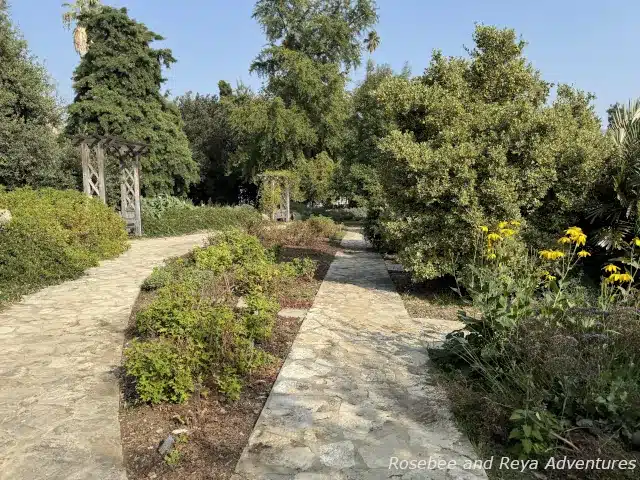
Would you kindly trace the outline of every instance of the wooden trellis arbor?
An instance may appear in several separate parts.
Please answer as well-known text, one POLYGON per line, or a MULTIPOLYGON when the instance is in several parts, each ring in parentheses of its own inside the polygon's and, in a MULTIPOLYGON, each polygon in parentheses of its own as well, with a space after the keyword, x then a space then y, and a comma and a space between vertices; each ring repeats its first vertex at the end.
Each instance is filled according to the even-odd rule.
POLYGON ((116 137, 95 135, 76 136, 73 143, 80 146, 83 172, 83 187, 85 194, 92 197, 96 196, 106 203, 105 173, 105 156, 108 155, 119 160, 121 192, 120 213, 127 223, 127 229, 136 236, 142 235, 141 209, 140 198, 140 156, 148 152, 149 145, 137 142, 131 142, 116 137))

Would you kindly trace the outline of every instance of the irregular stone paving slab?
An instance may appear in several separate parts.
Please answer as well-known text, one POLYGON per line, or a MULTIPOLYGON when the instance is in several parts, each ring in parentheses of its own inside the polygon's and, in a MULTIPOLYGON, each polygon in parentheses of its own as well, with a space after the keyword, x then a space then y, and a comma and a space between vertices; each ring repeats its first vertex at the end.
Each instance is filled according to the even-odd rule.
POLYGON ((284 308, 278 312, 278 316, 282 318, 293 318, 302 319, 306 315, 308 310, 306 309, 305 309, 284 308))
POLYGON ((372 479, 485 479, 484 470, 463 468, 476 458, 471 445, 454 426, 444 394, 430 381, 429 367, 423 336, 424 325, 409 317, 380 256, 364 250, 365 244, 360 233, 350 231, 343 240, 344 252, 339 252, 331 266, 307 315, 236 468, 237 478, 250 479, 341 480, 372 479), (446 461, 452 468, 401 470, 389 467, 392 456, 402 460, 446 461))
POLYGON ((122 456, 119 420, 119 388, 116 370, 121 363, 121 352, 129 316, 142 282, 163 259, 184 254, 205 240, 205 234, 171 238, 135 240, 125 254, 89 270, 82 278, 46 288, 28 297, 0 314, 0 479, 15 480, 48 479, 78 480, 82 479, 117 480, 126 479, 122 456))

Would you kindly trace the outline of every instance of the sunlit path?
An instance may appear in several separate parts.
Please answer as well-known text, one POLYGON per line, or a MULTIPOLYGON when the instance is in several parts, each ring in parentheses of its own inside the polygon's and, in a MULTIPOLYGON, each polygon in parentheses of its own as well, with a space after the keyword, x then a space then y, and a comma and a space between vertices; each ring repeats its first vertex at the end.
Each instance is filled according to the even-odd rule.
POLYGON ((471 445, 458 431, 452 421, 444 394, 430 384, 428 360, 420 333, 421 325, 410 318, 389 276, 384 262, 378 254, 367 251, 361 234, 350 231, 343 241, 344 251, 336 257, 303 324, 236 469, 239 478, 337 480, 346 479, 427 478, 432 479, 487 478, 482 470, 464 470, 464 464, 475 458, 471 445), (395 456, 398 460, 453 461, 458 468, 424 470, 400 470, 389 467, 395 456))
POLYGON ((142 282, 163 259, 184 254, 205 240, 204 233, 190 236, 133 241, 131 249, 117 259, 104 262, 98 267, 91 269, 80 279, 47 288, 25 298, 19 303, 0 314, 0 480, 54 479, 65 480, 93 479, 106 480, 126 479, 120 439, 118 368, 121 362, 121 352, 128 319, 142 282))

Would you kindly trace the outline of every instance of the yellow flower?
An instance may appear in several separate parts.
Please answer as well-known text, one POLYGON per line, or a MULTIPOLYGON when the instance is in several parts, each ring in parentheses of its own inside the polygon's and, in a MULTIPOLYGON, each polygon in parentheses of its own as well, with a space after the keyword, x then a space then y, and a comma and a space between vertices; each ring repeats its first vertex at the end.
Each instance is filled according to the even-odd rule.
POLYGON ((618 266, 611 264, 609 264, 605 266, 604 269, 605 272, 614 274, 619 272, 620 270, 618 266))
POLYGON ((583 232, 581 228, 574 226, 575 227, 571 227, 565 231, 566 235, 572 238, 577 236, 583 234, 583 232))
POLYGON ((506 228, 500 230, 500 234, 506 238, 512 236, 516 234, 516 231, 512 229, 506 228))
POLYGON ((547 260, 556 260, 564 256, 564 253, 560 251, 554 250, 543 250, 539 252, 539 253, 541 257, 547 260))
POLYGON ((495 233, 490 233, 487 237, 487 238, 489 241, 490 242, 502 240, 499 234, 495 233))
POLYGON ((490 253, 487 255, 487 259, 492 260, 496 259, 497 257, 495 253, 490 253))
POLYGON ((521 224, 521 222, 515 220, 512 220, 511 222, 510 220, 510 224, 516 227, 520 226, 521 224))
POLYGON ((504 221, 500 222, 499 221, 497 228, 499 229, 503 229, 507 227, 508 226, 508 222, 504 221))
POLYGON ((571 241, 576 243, 576 245, 581 246, 586 244, 587 236, 583 232, 581 228, 575 226, 571 227, 565 231, 566 235, 571 241))
POLYGON ((633 277, 628 273, 613 273, 605 280, 609 283, 621 282, 622 283, 628 283, 633 281, 633 277))
POLYGON ((546 274, 545 278, 547 281, 551 281, 556 280, 557 277, 553 275, 549 275, 551 274, 547 275, 546 274))
POLYGON ((478 227, 482 232, 487 233, 488 231, 488 227, 483 225, 478 227))
POLYGON ((633 277, 628 273, 622 273, 624 274, 619 274, 619 281, 628 283, 633 281, 633 277))
POLYGON ((558 243, 563 244, 567 244, 572 242, 571 238, 567 237, 562 237, 558 239, 558 243))
POLYGON ((577 253, 578 257, 583 258, 590 256, 591 256, 590 252, 589 252, 585 250, 581 250, 578 254, 577 253))
POLYGON ((633 245, 640 247, 640 238, 636 237, 634 237, 631 241, 630 243, 633 245))

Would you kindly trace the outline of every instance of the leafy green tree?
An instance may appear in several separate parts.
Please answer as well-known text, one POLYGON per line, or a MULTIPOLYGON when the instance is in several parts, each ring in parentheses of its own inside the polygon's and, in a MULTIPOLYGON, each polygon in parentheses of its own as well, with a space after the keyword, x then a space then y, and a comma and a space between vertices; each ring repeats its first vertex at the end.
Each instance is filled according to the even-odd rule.
POLYGON ((73 164, 75 159, 71 153, 71 148, 57 133, 61 126, 61 111, 56 102, 53 89, 45 69, 30 56, 26 44, 12 24, 6 6, 0 5, 0 184, 11 189, 26 185, 35 186, 72 187, 75 183, 73 164))
POLYGON ((230 159, 237 146, 236 136, 232 128, 230 115, 235 106, 236 98, 230 85, 224 81, 219 81, 220 96, 211 95, 187 94, 176 99, 183 119, 185 132, 189 140, 194 160, 199 164, 201 181, 190 189, 189 195, 195 202, 237 203, 243 191, 251 191, 251 198, 255 197, 255 187, 243 181, 242 172, 232 167, 230 159))
POLYGON ((129 18, 126 9, 117 9, 105 6, 98 10, 79 13, 78 22, 86 27, 90 47, 74 73, 75 100, 69 108, 68 134, 88 133, 119 136, 129 140, 150 143, 150 152, 142 160, 142 183, 144 195, 151 196, 162 194, 185 194, 190 184, 198 180, 198 166, 192 157, 178 107, 161 93, 161 86, 165 80, 162 76, 162 67, 169 67, 175 60, 169 49, 153 49, 150 44, 163 38, 150 30, 145 25, 129 18))
POLYGON ((454 271, 472 255, 476 228, 502 220, 525 220, 531 229, 554 229, 575 221, 584 210, 596 177, 602 169, 610 149, 590 102, 590 96, 566 86, 559 86, 557 100, 551 105, 547 104, 550 86, 523 56, 524 42, 518 39, 514 30, 478 25, 474 33, 475 48, 470 51, 470 58, 445 57, 436 51, 423 77, 412 79, 393 77, 384 80, 375 92, 382 108, 392 116, 395 128, 378 143, 378 168, 384 204, 379 228, 385 238, 396 246, 403 262, 417 278, 434 278, 454 271))
MULTIPOLYGON (((381 109, 374 92, 384 80, 393 77, 394 73, 390 67, 385 65, 377 66, 371 60, 368 64, 365 79, 355 90, 352 97, 352 107, 346 127, 349 134, 345 145, 343 159, 337 179, 341 194, 359 205, 367 205, 379 198, 380 186, 377 165, 379 155, 378 144, 379 140, 388 135, 394 126, 392 115, 388 111, 381 109)), ((403 76, 408 79, 408 74, 403 76)))
POLYGON ((334 173, 336 168, 336 164, 326 152, 322 152, 314 158, 310 159, 305 159, 298 164, 297 171, 299 182, 299 187, 305 199, 315 204, 320 203, 326 203, 335 197, 334 188, 334 173))
POLYGON ((249 178, 254 179, 257 174, 265 170, 295 169, 309 159, 325 158, 318 155, 324 152, 330 159, 339 160, 343 153, 346 136, 345 125, 349 114, 350 99, 345 90, 348 72, 359 64, 367 36, 377 19, 374 0, 294 0, 287 2, 276 0, 258 0, 254 10, 254 17, 263 28, 268 43, 252 64, 251 70, 266 80, 262 94, 248 98, 235 109, 231 119, 240 140, 238 150, 234 158, 249 178))

